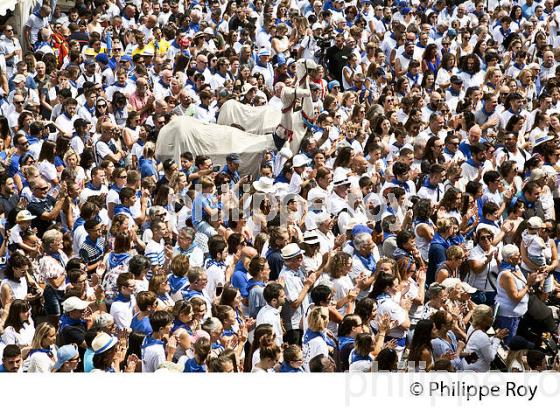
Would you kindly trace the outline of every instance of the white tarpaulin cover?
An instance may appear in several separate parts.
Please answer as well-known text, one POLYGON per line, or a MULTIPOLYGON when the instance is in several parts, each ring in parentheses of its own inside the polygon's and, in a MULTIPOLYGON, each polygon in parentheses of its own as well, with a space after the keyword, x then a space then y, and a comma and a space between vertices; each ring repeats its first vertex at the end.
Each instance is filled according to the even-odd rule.
POLYGON ((243 127, 246 132, 261 135, 273 133, 281 121, 282 114, 280 110, 272 108, 266 106, 254 107, 241 103, 235 100, 229 100, 223 104, 220 110, 218 118, 218 124, 227 125, 237 124, 243 127))
POLYGON ((276 149, 271 135, 259 135, 251 134, 229 126, 205 123, 187 116, 177 116, 160 130, 156 145, 156 157, 161 160, 172 158, 179 164, 181 152, 189 151, 194 155, 208 155, 213 161, 215 165, 222 165, 226 163, 225 158, 229 153, 239 153, 241 161, 240 174, 250 173, 256 175, 259 170, 259 166, 263 151, 276 149))
MULTIPOLYGON (((0 15, 5 16, 8 10, 13 10, 15 9, 17 4, 18 4, 18 0, 0 0, 0 15)), ((22 1, 22 3, 26 3, 24 2, 22 1)))

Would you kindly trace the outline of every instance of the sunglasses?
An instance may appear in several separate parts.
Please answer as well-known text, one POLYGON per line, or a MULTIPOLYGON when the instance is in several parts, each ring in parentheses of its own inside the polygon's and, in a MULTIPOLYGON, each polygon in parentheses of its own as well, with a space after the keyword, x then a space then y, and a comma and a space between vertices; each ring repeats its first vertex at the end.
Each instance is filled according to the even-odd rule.
POLYGON ((489 241, 493 239, 493 236, 489 235, 482 235, 480 238, 481 242, 483 240, 489 240, 489 241))

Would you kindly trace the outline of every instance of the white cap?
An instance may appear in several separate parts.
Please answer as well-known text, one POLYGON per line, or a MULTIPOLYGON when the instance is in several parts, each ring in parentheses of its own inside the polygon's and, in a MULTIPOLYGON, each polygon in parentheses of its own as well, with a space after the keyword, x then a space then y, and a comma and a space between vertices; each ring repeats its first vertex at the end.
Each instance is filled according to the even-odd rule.
POLYGON ((72 296, 64 301, 62 305, 64 312, 69 312, 77 310, 84 310, 88 307, 90 303, 86 301, 84 301, 77 297, 76 296, 72 296))
POLYGON ((546 225, 541 218, 537 216, 533 216, 527 220, 527 227, 531 229, 535 229, 544 228, 546 227, 546 225))
POLYGON ((294 168, 299 167, 306 166, 309 164, 310 160, 306 155, 302 154, 298 154, 293 157, 293 159, 292 164, 294 168))

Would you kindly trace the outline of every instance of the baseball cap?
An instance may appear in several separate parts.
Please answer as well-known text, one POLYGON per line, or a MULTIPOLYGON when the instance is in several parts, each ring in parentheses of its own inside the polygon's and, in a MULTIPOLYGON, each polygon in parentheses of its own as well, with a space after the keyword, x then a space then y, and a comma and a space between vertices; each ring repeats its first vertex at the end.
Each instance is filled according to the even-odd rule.
POLYGON ((76 344, 69 344, 60 347, 57 351, 57 360, 54 366, 54 370, 59 370, 67 361, 74 359, 77 355, 79 358, 79 353, 78 348, 76 344))
POLYGON ((242 163, 241 162, 239 155, 236 153, 232 153, 228 155, 227 155, 226 159, 228 162, 232 162, 238 164, 242 163))
POLYGON ((258 55, 259 57, 266 56, 270 56, 271 54, 271 53, 268 49, 264 48, 263 48, 259 50, 258 55))
POLYGON ((84 310, 88 307, 90 303, 86 301, 84 301, 77 297, 76 296, 72 296, 64 301, 62 305, 64 312, 69 312, 77 310, 84 310))
POLYGON ((292 164, 294 168, 299 167, 305 166, 309 164, 310 160, 306 155, 302 154, 296 154, 293 159, 292 164))
POLYGON ((364 233, 366 233, 370 235, 372 234, 373 230, 367 226, 362 224, 358 224, 352 228, 352 236, 354 237, 359 234, 364 233))
POLYGON ((450 82, 454 84, 463 84, 463 80, 458 76, 454 75, 450 77, 450 82))
POLYGON ((333 80, 329 82, 327 86, 328 90, 330 91, 336 86, 340 87, 340 82, 336 80, 333 80))
POLYGON ((536 216, 533 216, 527 220, 527 224, 528 228, 533 229, 537 229, 546 227, 545 223, 543 221, 540 217, 536 216))
POLYGON ((16 83, 24 82, 26 81, 26 77, 25 76, 21 74, 18 74, 14 76, 13 82, 16 83))
POLYGON ((99 53, 95 58, 95 60, 103 64, 107 64, 109 63, 109 59, 108 55, 104 53, 99 53))

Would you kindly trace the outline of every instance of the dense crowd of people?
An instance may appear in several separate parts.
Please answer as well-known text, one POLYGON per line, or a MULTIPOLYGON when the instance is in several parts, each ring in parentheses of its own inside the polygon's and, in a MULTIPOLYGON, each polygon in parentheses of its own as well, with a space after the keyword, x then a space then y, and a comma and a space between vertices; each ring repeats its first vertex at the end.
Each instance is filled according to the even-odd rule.
MULTIPOLYGON (((275 0, 78 0, 66 11, 54 1, 37 3, 20 34, 7 21, 0 39, 0 329, 0 372, 242 372, 503 371, 520 372, 557 370, 557 307, 559 300, 560 130, 560 6, 554 0, 403 0, 275 0), (160 161, 155 154, 159 130, 179 115, 214 124, 222 106, 228 100, 285 111, 281 96, 285 87, 302 87, 295 65, 302 59, 308 60, 306 77, 314 109, 298 153, 283 149, 262 152, 258 175, 240 175, 242 145, 221 164, 213 163, 212 152, 183 152, 179 158, 160 161)), ((289 109, 301 109, 299 99, 289 109)))

